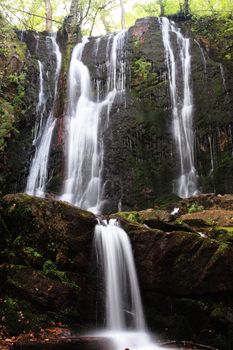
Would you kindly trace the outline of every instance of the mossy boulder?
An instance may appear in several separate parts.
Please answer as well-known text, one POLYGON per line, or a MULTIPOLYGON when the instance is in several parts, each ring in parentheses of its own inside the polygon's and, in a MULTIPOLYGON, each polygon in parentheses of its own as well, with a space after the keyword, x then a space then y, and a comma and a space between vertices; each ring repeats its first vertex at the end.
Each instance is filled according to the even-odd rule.
POLYGON ((86 319, 86 322, 92 322, 94 316, 90 310, 93 306, 95 291, 96 277, 92 275, 92 271, 90 262, 92 254, 92 243, 94 228, 97 221, 93 214, 71 206, 65 203, 50 199, 36 198, 23 194, 8 195, 0 200, 0 228, 1 232, 0 241, 0 277, 1 285, 0 289, 1 299, 5 310, 2 316, 11 334, 16 334, 24 328, 35 330, 44 325, 48 325, 51 321, 56 322, 71 323, 86 319), (17 321, 20 311, 28 321, 26 325, 17 321), (14 300, 13 305, 8 305, 7 300, 14 300), (9 310, 11 317, 7 316, 9 310), (91 312, 86 313, 87 309, 91 312))

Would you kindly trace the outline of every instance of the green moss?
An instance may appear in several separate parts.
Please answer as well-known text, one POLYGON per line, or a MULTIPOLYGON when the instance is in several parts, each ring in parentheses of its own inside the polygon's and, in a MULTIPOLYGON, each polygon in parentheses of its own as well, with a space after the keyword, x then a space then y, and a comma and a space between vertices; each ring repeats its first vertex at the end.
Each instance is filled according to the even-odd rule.
POLYGON ((148 78, 149 73, 151 69, 151 62, 149 62, 142 58, 140 58, 136 60, 132 63, 132 66, 134 74, 139 75, 140 78, 144 79, 144 80, 148 78))
POLYGON ((42 269, 43 273, 48 276, 59 280, 62 282, 68 282, 68 280, 65 272, 63 271, 59 271, 57 268, 56 264, 51 261, 52 260, 48 260, 43 264, 42 269))
POLYGON ((121 217, 129 221, 133 222, 142 223, 142 221, 141 221, 139 213, 135 211, 131 211, 133 212, 118 212, 116 215, 121 217))
POLYGON ((215 227, 215 231, 220 231, 222 233, 233 233, 233 227, 215 227))
POLYGON ((133 49, 139 50, 137 49, 139 49, 141 44, 140 45, 140 40, 137 38, 135 38, 133 44, 133 49))
POLYGON ((217 240, 226 247, 227 246, 232 246, 233 244, 233 227, 220 227, 216 226, 211 230, 211 234, 213 238, 217 240))
POLYGON ((143 91, 145 95, 146 93, 146 89, 150 88, 159 83, 158 75, 155 71, 154 73, 152 67, 152 62, 146 60, 145 58, 141 57, 141 58, 134 60, 131 64, 131 73, 132 75, 131 84, 137 92, 143 91))
POLYGON ((4 151, 6 144, 6 139, 10 137, 12 133, 16 131, 14 127, 14 119, 15 121, 14 114, 14 110, 13 106, 2 98, 0 98, 0 151, 4 151))
POLYGON ((229 53, 225 55, 224 58, 227 62, 228 61, 232 60, 232 56, 231 53, 229 53))

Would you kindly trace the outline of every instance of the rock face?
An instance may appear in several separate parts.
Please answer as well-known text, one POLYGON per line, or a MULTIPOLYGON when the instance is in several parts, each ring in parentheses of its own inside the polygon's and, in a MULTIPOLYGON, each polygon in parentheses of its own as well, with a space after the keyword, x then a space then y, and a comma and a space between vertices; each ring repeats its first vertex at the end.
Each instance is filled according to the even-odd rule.
MULTIPOLYGON (((179 163, 176 149, 171 131, 172 120, 167 67, 165 63, 164 50, 160 26, 156 18, 150 17, 136 21, 134 26, 129 29, 125 45, 126 53, 126 102, 117 100, 112 107, 108 128, 104 131, 104 164, 103 181, 105 185, 105 198, 107 202, 105 210, 111 212, 117 209, 117 205, 120 200, 123 210, 147 208, 154 203, 155 198, 172 193, 173 181, 179 175, 179 163)), ((199 176, 199 190, 205 192, 232 192, 232 181, 230 180, 232 171, 232 140, 231 133, 232 105, 231 75, 232 67, 231 62, 221 63, 215 60, 215 56, 211 50, 211 43, 205 46, 200 35, 194 36, 191 30, 191 22, 176 23, 186 36, 190 38, 192 61, 192 82, 194 106, 194 123, 196 166, 199 176)), ((93 58, 96 41, 92 38, 85 48, 83 55, 83 61, 90 69, 94 86, 98 79, 103 89, 106 83, 106 56, 107 38, 102 38, 100 43, 97 55, 93 58)))
MULTIPOLYGON (((137 21, 135 25, 129 29, 125 43, 126 61, 126 90, 124 99, 117 98, 111 109, 109 123, 103 134, 104 152, 103 178, 105 205, 104 212, 116 212, 120 204, 124 210, 143 209, 152 206, 156 198, 172 193, 173 183, 179 172, 179 163, 171 130, 171 105, 163 45, 160 25, 157 18, 149 17, 137 21)), ((185 35, 191 38, 192 72, 192 80, 194 108, 195 160, 199 178, 200 192, 233 192, 231 177, 233 164, 232 155, 232 70, 232 62, 222 60, 216 55, 211 46, 199 33, 192 34, 192 21, 176 23, 185 35)), ((5 180, 3 190, 6 193, 24 190, 31 160, 34 152, 30 133, 34 126, 39 85, 39 75, 37 59, 43 61, 51 77, 54 72, 54 56, 50 61, 46 44, 48 33, 37 33, 26 30, 21 37, 28 45, 30 56, 27 64, 33 68, 29 70, 30 85, 27 93, 30 109, 24 122, 19 128, 20 133, 15 141, 8 142, 8 176, 5 180), (18 156, 17 149, 23 149, 22 155, 18 156)), ((58 38, 63 54, 63 66, 59 84, 59 100, 55 109, 55 114, 58 120, 53 139, 49 167, 49 182, 46 190, 59 195, 64 177, 64 165, 63 152, 65 135, 65 123, 63 118, 66 112, 66 80, 71 47, 63 34, 59 33, 58 38)), ((96 56, 96 38, 90 38, 83 53, 83 61, 89 68, 93 84, 96 91, 97 81, 100 87, 100 98, 103 98, 106 85, 107 71, 106 52, 111 40, 107 37, 102 37, 99 43, 98 52, 96 56)), ((45 83, 47 92, 51 91, 49 77, 45 83)), ((48 106, 52 104, 52 95, 48 93, 51 102, 48 106)), ((107 119, 102 115, 102 121, 107 119)))
MULTIPOLYGON (((224 233, 228 235, 228 241, 221 238, 223 227, 219 232, 218 223, 198 230, 190 223, 197 213, 219 210, 218 216, 222 220, 226 211, 231 212, 233 199, 231 195, 226 198, 203 196, 178 203, 181 215, 175 219, 166 210, 159 208, 146 212, 116 214, 124 228, 129 234, 133 248, 146 316, 151 330, 160 333, 164 338, 187 339, 212 345, 225 350, 230 343, 232 347, 233 313, 232 295, 233 291, 233 249, 229 231, 224 233), (160 229, 153 229, 145 226, 144 221, 150 224, 160 223, 160 229), (194 202, 197 210, 190 214, 194 202), (189 215, 189 226, 186 224, 189 215), (198 231, 201 230, 204 237, 198 231)), ((1 315, 3 323, 12 334, 48 325, 51 321, 67 323, 78 330, 97 326, 101 327, 104 322, 104 292, 101 274, 97 271, 92 243, 94 228, 97 221, 94 215, 63 203, 48 199, 40 199, 21 194, 5 196, 1 201, 0 272, 0 282, 1 315)))
POLYGON ((1 237, 0 241, 1 252, 0 256, 1 268, 1 293, 4 297, 1 301, 2 311, 7 325, 14 332, 33 327, 48 321, 63 322, 73 319, 77 322, 94 322, 95 315, 92 311, 95 307, 94 301, 95 291, 95 275, 92 279, 91 261, 92 251, 92 239, 96 218, 92 214, 53 200, 41 200, 25 195, 7 195, 1 203, 1 237), (22 320, 18 321, 20 310, 23 316, 22 320), (28 319, 28 324, 23 322, 28 319), (89 286, 93 287, 92 292, 89 286), (82 304, 82 312, 80 306, 82 304))

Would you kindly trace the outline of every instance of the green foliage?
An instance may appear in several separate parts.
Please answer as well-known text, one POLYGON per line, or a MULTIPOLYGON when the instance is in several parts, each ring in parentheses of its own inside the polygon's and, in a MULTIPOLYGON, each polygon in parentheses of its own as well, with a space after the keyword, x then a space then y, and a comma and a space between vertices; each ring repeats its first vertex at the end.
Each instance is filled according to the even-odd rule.
POLYGON ((117 213, 117 215, 123 218, 132 222, 142 223, 142 219, 141 221, 140 216, 138 212, 134 211, 130 212, 121 212, 117 213))
POLYGON ((204 210, 204 207, 202 205, 198 205, 198 203, 196 202, 191 203, 188 207, 188 213, 192 214, 190 213, 198 212, 204 210))
POLYGON ((24 247, 23 250, 26 254, 32 257, 37 258, 42 258, 42 255, 35 250, 34 248, 30 247, 24 247))
MULTIPOLYGON (((90 2, 87 0, 78 0, 79 18, 82 23, 82 32, 86 35, 98 34, 104 30, 107 32, 121 29, 120 16, 120 2, 105 0, 93 0, 90 2)), ((20 29, 34 29, 40 31, 45 30, 45 5, 43 0, 36 0, 32 1, 28 0, 2 0, 0 3, 0 9, 7 20, 20 29)), ((139 1, 124 0, 126 26, 128 27, 134 24, 136 19, 148 16, 160 16, 163 9, 166 16, 173 15, 185 12, 185 4, 187 0, 149 0, 139 1)), ((233 12, 233 2, 230 0, 223 0, 219 1, 215 0, 188 0, 189 11, 192 17, 197 18, 209 16, 215 16, 219 18, 226 18, 231 16, 233 12)), ((68 16, 70 8, 71 0, 65 0, 61 2, 58 0, 51 0, 54 23, 53 21, 53 29, 56 30, 62 25, 64 18, 68 16)), ((0 53, 6 49, 0 47, 0 53)))
POLYGON ((139 75, 140 78, 144 79, 148 79, 148 77, 151 67, 151 62, 146 61, 142 58, 139 58, 139 59, 133 62, 133 66, 135 75, 139 75))
POLYGON ((6 143, 6 138, 10 137, 11 133, 16 130, 13 125, 14 123, 14 112, 13 107, 11 104, 4 100, 0 98, 0 152, 4 150, 6 143))
POLYGON ((42 269, 43 273, 48 276, 52 278, 54 278, 60 280, 62 282, 68 282, 65 272, 61 271, 58 270, 56 264, 51 261, 52 260, 48 260, 43 264, 42 269))
POLYGON ((232 61, 233 31, 233 19, 222 12, 214 13, 208 16, 197 16, 193 18, 192 25, 192 29, 207 47, 211 46, 217 60, 224 61, 232 61))
POLYGON ((37 318, 34 314, 30 312, 27 303, 19 300, 10 296, 6 296, 5 298, 0 300, 0 312, 1 324, 7 328, 11 335, 16 335, 22 332, 26 332, 30 330, 39 331, 39 326, 37 322, 37 318))
POLYGON ((142 57, 132 62, 131 68, 132 78, 131 83, 135 90, 139 92, 140 94, 140 91, 155 85, 159 83, 158 77, 157 73, 153 72, 152 69, 152 64, 151 62, 146 60, 142 57))

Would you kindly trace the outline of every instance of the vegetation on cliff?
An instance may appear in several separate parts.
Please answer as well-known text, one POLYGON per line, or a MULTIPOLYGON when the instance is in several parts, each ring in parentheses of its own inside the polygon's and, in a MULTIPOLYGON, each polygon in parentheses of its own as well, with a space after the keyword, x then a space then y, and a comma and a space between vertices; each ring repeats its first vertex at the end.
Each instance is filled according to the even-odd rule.
POLYGON ((0 179, 0 186, 3 186, 6 174, 4 172, 7 161, 6 155, 5 153, 7 142, 11 137, 15 137, 19 131, 19 126, 22 122, 24 118, 26 108, 25 90, 28 83, 26 76, 26 65, 25 67, 26 49, 25 44, 21 43, 18 39, 13 29, 1 15, 0 20, 1 31, 0 38, 0 83, 1 87, 0 92, 0 165, 1 174, 0 179))

